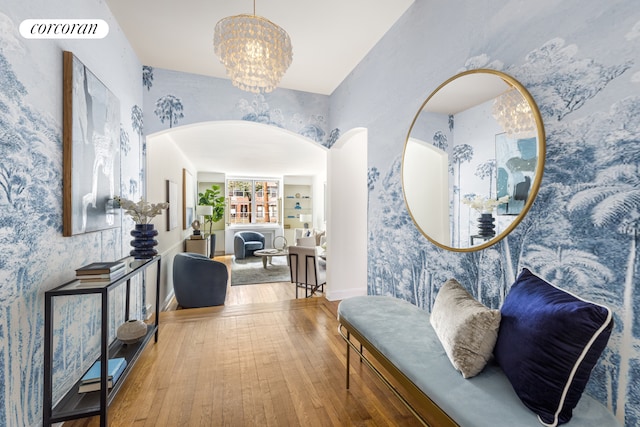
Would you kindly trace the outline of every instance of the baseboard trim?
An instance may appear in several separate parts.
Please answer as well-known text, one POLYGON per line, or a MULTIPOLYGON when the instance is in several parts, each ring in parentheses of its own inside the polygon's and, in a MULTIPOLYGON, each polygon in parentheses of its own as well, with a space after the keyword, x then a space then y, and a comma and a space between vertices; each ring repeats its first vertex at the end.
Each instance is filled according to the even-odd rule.
POLYGON ((367 289, 357 288, 350 289, 337 291, 333 291, 327 288, 326 299, 330 301, 342 300, 350 297, 367 295, 367 289))

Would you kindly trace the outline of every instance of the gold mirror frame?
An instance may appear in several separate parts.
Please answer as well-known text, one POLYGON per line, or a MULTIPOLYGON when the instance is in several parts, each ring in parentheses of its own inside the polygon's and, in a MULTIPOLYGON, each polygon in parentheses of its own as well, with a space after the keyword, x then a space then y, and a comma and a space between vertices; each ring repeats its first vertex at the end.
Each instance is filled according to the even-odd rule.
MULTIPOLYGON (((428 240, 440 248, 456 252, 472 252, 487 248, 497 243, 507 236, 524 218, 532 205, 537 195, 543 175, 546 149, 544 127, 539 110, 533 98, 523 85, 511 76, 499 71, 488 69, 476 69, 462 72, 450 78, 436 88, 423 103, 416 114, 409 129, 403 150, 401 175, 404 201, 408 211, 415 225, 428 240), (417 187, 414 182, 411 182, 412 193, 408 195, 407 190, 408 178, 405 170, 407 162, 407 148, 412 138, 412 132, 421 114, 425 112, 425 108, 436 96, 440 102, 443 98, 443 89, 455 81, 464 77, 478 74, 486 74, 500 78, 506 85, 508 91, 515 88, 528 103, 535 122, 537 156, 533 180, 523 207, 518 215, 503 230, 499 231, 496 235, 480 244, 467 247, 455 247, 454 243, 446 244, 429 235, 414 215, 411 208, 412 202, 408 199, 416 194, 412 187, 417 187)), ((446 233, 451 237, 451 212, 446 218, 448 226, 446 233)), ((436 190, 440 193, 450 194, 450 184, 447 184, 447 190, 436 190)), ((451 205, 451 198, 448 197, 447 211, 451 205)), ((431 196, 420 192, 420 196, 427 198, 431 196)), ((465 111, 476 104, 463 107, 465 111)), ((496 98, 506 92, 506 91, 495 94, 496 98)), ((482 102, 487 102, 495 98, 491 97, 482 102)), ((439 197, 443 203, 445 198, 439 197)), ((462 103, 467 101, 458 99, 462 103)), ((498 185, 496 181, 496 194, 498 185)), ((434 198, 438 198, 437 193, 434 198)), ((456 86, 452 85, 450 89, 456 86)))

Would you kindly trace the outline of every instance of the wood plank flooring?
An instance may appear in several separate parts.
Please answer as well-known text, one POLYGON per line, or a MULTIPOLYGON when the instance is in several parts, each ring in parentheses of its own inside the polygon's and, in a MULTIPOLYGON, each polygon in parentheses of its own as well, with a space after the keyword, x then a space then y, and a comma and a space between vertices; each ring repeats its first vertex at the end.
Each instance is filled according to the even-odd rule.
MULTIPOLYGON (((351 358, 351 390, 345 390, 346 346, 337 331, 336 302, 329 302, 323 297, 295 300, 295 288, 289 283, 230 286, 225 306, 196 309, 173 310, 161 313, 158 344, 149 343, 109 409, 109 426, 323 426, 418 426, 418 422, 377 378, 355 357, 351 358)), ((65 427, 99 426, 99 419, 95 417, 65 423, 65 427)))

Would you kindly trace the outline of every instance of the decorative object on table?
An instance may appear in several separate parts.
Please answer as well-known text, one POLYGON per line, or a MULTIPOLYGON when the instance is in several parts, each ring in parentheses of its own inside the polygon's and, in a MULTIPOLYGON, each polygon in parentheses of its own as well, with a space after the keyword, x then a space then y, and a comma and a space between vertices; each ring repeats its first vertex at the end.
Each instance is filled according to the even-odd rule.
POLYGON ((129 254, 138 259, 150 258, 157 255, 157 251, 154 247, 158 244, 154 238, 158 233, 151 222, 155 216, 160 215, 164 209, 169 208, 169 203, 163 202, 152 204, 141 199, 136 203, 120 197, 115 197, 127 214, 136 222, 135 228, 130 234, 135 238, 130 243, 134 248, 129 254))
POLYGON ((193 228, 193 232, 191 236, 189 237, 192 239, 202 239, 203 236, 200 229, 201 225, 201 221, 197 219, 191 223, 191 227, 193 228))
POLYGON ((104 285, 108 284, 125 275, 126 269, 122 268, 124 269, 117 270, 112 273, 103 274, 87 275, 76 275, 76 279, 78 279, 80 283, 77 286, 83 287, 81 286, 87 287, 104 285))
POLYGON ((109 274, 121 269, 125 268, 125 263, 122 259, 118 261, 108 262, 95 262, 76 269, 76 276, 90 275, 105 274, 109 274))
POLYGON ((482 213, 478 219, 478 235, 482 237, 491 237, 495 236, 495 219, 491 213, 482 213))
POLYGON ((96 286, 102 284, 107 284, 123 276, 127 270, 125 268, 125 262, 121 259, 120 261, 108 262, 95 262, 82 267, 76 270, 76 278, 80 280, 79 286, 96 286))
POLYGON ((273 247, 278 250, 282 251, 286 249, 288 243, 286 238, 284 236, 280 235, 274 238, 273 243, 273 247))
POLYGON ((119 326, 116 332, 116 336, 118 339, 126 344, 132 344, 137 342, 145 336, 147 332, 147 324, 141 320, 134 319, 130 319, 119 326))
POLYGON ((158 254, 155 248, 158 243, 155 237, 158 233, 153 224, 136 224, 134 229, 129 233, 135 238, 129 243, 135 248, 129 252, 131 255, 138 259, 145 258, 150 258, 158 254))
POLYGON ((465 197, 462 201, 463 203, 468 205, 480 213, 480 217, 478 219, 478 235, 482 237, 491 237, 495 236, 495 219, 493 216, 493 211, 498 205, 506 203, 509 201, 509 196, 505 196, 495 199, 476 195, 475 197, 465 197))
MULTIPOLYGON (((78 391, 79 393, 83 393, 100 390, 101 384, 101 364, 99 359, 90 368, 81 379, 78 391)), ((108 360, 108 374, 107 382, 110 389, 116 383, 126 367, 127 363, 125 358, 114 358, 108 360)))
POLYGON ((166 180, 166 199, 168 203, 167 218, 167 224, 166 231, 171 231, 178 227, 178 200, 177 185, 174 181, 166 180))
POLYGON ((257 93, 267 93, 275 89, 284 74, 292 62, 292 47, 290 38, 286 31, 272 22, 255 14, 255 0, 254 5, 253 15, 244 14, 222 18, 216 25, 214 31, 214 52, 218 56, 234 86, 246 91, 257 93))
POLYGON ((298 209, 302 209, 301 204, 300 206, 300 202, 296 202, 294 208, 295 209, 300 210, 298 209))
POLYGON ((210 253, 215 255, 216 237, 212 230, 213 223, 220 221, 224 217, 225 209, 225 199, 224 195, 221 195, 221 185, 214 184, 202 193, 198 193, 198 209, 201 207, 211 207, 212 209, 211 213, 203 213, 204 219, 204 223, 205 227, 208 221, 209 225, 209 233, 211 236, 211 248, 210 253))
POLYGON ((119 185, 120 169, 120 108, 119 101, 114 95, 72 52, 64 51, 63 57, 63 235, 68 236, 119 227, 120 221, 115 219, 118 212, 113 205, 113 189, 119 185), (92 110, 88 109, 87 104, 92 105, 92 110), (92 113, 100 110, 101 114, 92 113))

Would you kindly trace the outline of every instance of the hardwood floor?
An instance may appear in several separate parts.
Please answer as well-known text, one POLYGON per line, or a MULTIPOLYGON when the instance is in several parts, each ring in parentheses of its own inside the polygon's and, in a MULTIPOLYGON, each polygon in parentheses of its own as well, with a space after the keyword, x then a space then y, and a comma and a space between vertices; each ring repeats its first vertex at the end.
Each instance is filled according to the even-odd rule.
MULTIPOLYGON (((228 285, 225 306, 241 305, 246 304, 275 302, 295 299, 295 288, 290 282, 268 283, 257 285, 248 285, 232 286, 228 285)), ((225 256, 218 256, 213 259, 225 263, 230 271, 231 266, 232 256, 229 255, 225 256)), ((169 305, 167 309, 171 311, 178 309, 175 299, 169 305)), ((298 295, 303 295, 304 290, 300 290, 298 295)))
MULTIPOLYGON (((296 300, 292 283, 230 287, 225 306, 196 309, 173 310, 161 313, 159 343, 150 342, 108 410, 110 426, 418 426, 418 422, 377 378, 355 357, 351 358, 351 390, 345 390, 345 359, 346 346, 337 331, 336 302, 329 302, 323 297, 296 300)), ((65 423, 65 426, 98 426, 100 421, 95 417, 65 423)))

